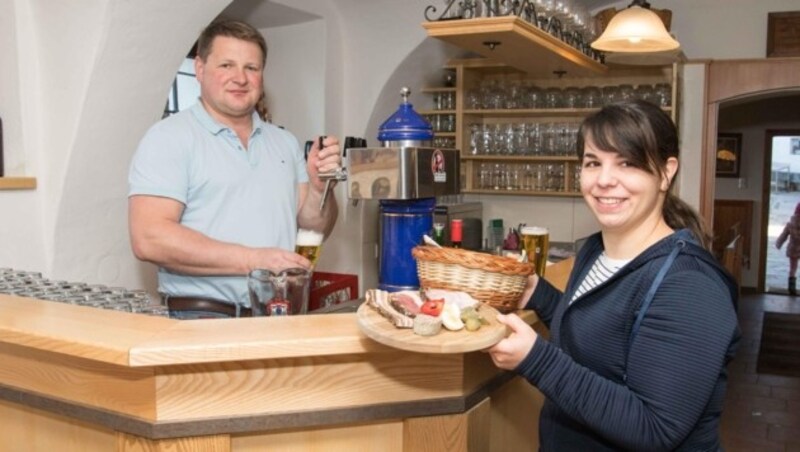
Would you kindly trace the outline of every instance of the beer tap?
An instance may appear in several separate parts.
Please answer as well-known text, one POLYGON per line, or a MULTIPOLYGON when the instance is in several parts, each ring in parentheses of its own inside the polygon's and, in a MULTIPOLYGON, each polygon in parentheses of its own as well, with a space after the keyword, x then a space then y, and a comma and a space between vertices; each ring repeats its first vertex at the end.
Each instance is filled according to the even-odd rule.
MULTIPOLYGON (((332 186, 332 182, 337 181, 347 181, 347 173, 346 168, 338 167, 333 172, 322 173, 318 174, 318 177, 325 182, 325 186, 322 197, 319 210, 323 211, 327 198, 332 186)), ((319 149, 323 149, 323 141, 326 136, 319 136, 319 149)))

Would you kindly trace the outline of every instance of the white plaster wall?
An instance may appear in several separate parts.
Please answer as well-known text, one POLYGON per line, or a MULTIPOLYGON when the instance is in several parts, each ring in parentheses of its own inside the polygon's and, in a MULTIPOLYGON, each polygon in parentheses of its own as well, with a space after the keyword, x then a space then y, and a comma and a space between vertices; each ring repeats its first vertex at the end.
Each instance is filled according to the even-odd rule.
POLYGON ((274 124, 284 127, 295 135, 302 145, 305 141, 321 134, 325 134, 325 78, 328 62, 325 56, 324 42, 326 37, 324 20, 320 20, 289 26, 261 29, 269 45, 269 54, 264 76, 267 99, 274 124))
POLYGON ((700 185, 703 156, 702 151, 705 126, 705 98, 704 94, 706 75, 706 65, 701 63, 691 63, 683 65, 681 72, 680 107, 678 119, 680 138, 680 166, 677 184, 680 197, 695 209, 699 210, 700 204, 700 185))
MULTIPOLYGON (((75 279, 134 287, 152 284, 152 267, 137 263, 128 247, 126 216, 127 165, 142 133, 160 117, 165 93, 180 62, 201 28, 231 1, 79 0, 64 3, 45 0, 7 0, 0 2, 0 113, 3 117, 7 166, 12 174, 38 176, 40 188, 31 192, 0 192, 0 215, 14 220, 0 222, 0 265, 34 269, 60 279, 75 279)), ((396 104, 396 87, 387 84, 403 60, 426 39, 422 28, 423 10, 431 0, 376 0, 368 2, 353 0, 274 0, 279 3, 311 11, 323 18, 323 30, 304 30, 315 36, 324 35, 321 51, 325 56, 323 121, 313 117, 299 127, 322 128, 328 133, 372 137, 368 127, 383 93, 396 104)), ((747 58, 764 56, 767 11, 797 10, 797 0, 660 0, 654 6, 673 10, 673 29, 690 58, 747 58)), ((334 232, 335 240, 326 245, 328 265, 340 272, 361 271, 361 259, 371 251, 359 244, 373 217, 356 208, 342 210, 343 221, 334 232)), ((508 216, 508 222, 533 222, 562 210, 562 202, 577 222, 587 217, 578 200, 558 200, 485 197, 487 216, 508 216)), ((439 68, 444 61, 427 61, 416 69, 439 68)), ((275 38, 283 46, 291 45, 278 29, 275 38)), ((586 232, 573 225, 571 235, 578 237, 586 232)), ((553 224, 560 234, 568 228, 553 224)), ((308 47, 308 39, 297 42, 308 47)))

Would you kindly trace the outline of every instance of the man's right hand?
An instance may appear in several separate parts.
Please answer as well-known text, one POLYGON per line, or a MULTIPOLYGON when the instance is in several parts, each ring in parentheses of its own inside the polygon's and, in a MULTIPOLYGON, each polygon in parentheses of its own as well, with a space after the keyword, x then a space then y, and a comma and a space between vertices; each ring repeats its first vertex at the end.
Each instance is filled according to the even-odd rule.
POLYGON ((201 276, 244 275, 256 268, 265 269, 275 272, 298 267, 308 269, 312 267, 310 261, 304 257, 291 251, 275 248, 255 248, 214 240, 195 230, 183 226, 179 222, 183 209, 183 204, 170 198, 140 195, 129 197, 129 216, 132 248, 137 258, 184 274, 201 276))
POLYGON ((308 259, 296 253, 278 248, 253 248, 249 256, 248 266, 251 270, 258 269, 266 269, 276 273, 289 268, 298 268, 311 269, 311 263, 308 259))

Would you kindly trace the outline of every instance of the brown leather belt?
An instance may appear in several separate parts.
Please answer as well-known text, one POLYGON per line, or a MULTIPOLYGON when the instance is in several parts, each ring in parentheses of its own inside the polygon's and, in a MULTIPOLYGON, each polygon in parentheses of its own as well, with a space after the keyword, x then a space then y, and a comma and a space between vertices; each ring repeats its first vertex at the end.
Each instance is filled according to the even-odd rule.
MULTIPOLYGON (((236 306, 233 304, 209 298, 195 297, 169 296, 164 296, 167 305, 170 311, 205 311, 223 314, 232 317, 236 317, 236 306)), ((240 317, 251 317, 252 313, 251 309, 246 307, 240 307, 240 317)))

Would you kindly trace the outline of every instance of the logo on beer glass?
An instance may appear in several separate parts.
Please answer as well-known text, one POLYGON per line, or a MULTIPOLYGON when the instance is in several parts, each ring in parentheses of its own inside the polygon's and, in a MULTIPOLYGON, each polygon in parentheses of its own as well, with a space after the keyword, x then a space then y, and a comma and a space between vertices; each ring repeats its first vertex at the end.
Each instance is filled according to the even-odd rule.
POLYGON ((531 226, 526 226, 520 229, 524 248, 528 257, 528 261, 534 265, 536 274, 540 276, 544 276, 549 248, 549 230, 543 227, 531 226))
POLYGON ((295 251, 299 254, 310 260, 313 266, 315 266, 319 258, 321 247, 324 238, 323 233, 311 230, 299 229, 297 235, 295 251))

